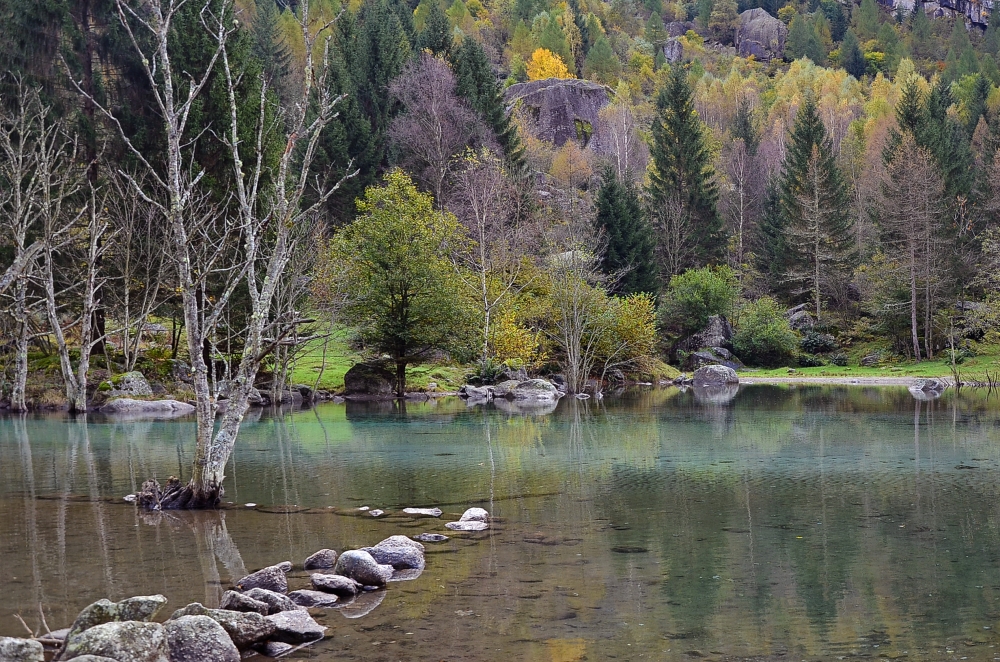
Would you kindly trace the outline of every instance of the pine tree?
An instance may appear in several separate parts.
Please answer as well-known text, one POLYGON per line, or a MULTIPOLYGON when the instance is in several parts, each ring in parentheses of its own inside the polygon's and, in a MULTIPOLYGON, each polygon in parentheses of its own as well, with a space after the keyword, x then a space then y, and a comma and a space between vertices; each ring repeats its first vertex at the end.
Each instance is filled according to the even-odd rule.
POLYGON ((449 19, 442 8, 438 0, 431 0, 423 31, 418 36, 418 47, 422 50, 428 50, 436 56, 446 56, 450 53, 453 43, 452 29, 449 19))
POLYGON ((929 150, 933 154, 945 184, 946 198, 953 201, 970 194, 974 179, 972 168, 973 161, 968 137, 964 128, 958 121, 948 114, 948 108, 954 103, 949 85, 940 82, 932 88, 927 98, 925 112, 927 123, 922 135, 916 135, 918 145, 929 150))
POLYGON ((853 76, 860 79, 865 73, 867 69, 867 63, 860 49, 857 39, 852 30, 848 30, 846 33, 840 48, 840 66, 853 76))
POLYGON ((967 106, 967 114, 966 129, 968 137, 971 139, 980 119, 986 115, 987 111, 987 100, 991 91, 991 85, 984 75, 980 74, 975 74, 975 82, 967 106))
POLYGON ((923 8, 923 3, 919 0, 915 2, 913 14, 911 14, 910 25, 910 49, 915 58, 929 58, 933 56, 933 38, 932 27, 926 13, 923 8))
POLYGON ((284 40, 278 25, 280 14, 275 0, 257 0, 257 8, 252 26, 253 32, 253 54, 260 61, 269 84, 279 86, 290 70, 291 60, 291 52, 284 40))
POLYGON ((784 278, 788 265, 788 247, 786 239, 786 226, 785 219, 781 211, 781 192, 779 179, 773 176, 767 183, 762 214, 757 227, 756 243, 758 247, 756 267, 763 273, 768 275, 772 292, 786 294, 788 287, 784 278))
POLYGON ((690 249, 691 258, 689 266, 700 266, 716 262, 723 256, 726 245, 722 221, 717 210, 718 192, 713 179, 714 173, 705 135, 705 129, 694 108, 691 90, 685 69, 679 64, 672 67, 665 83, 656 97, 656 114, 652 126, 650 193, 654 213, 666 213, 667 208, 672 208, 687 219, 688 233, 684 240, 690 249))
POLYGON ((852 17, 852 27, 859 40, 865 41, 876 38, 879 27, 879 17, 878 8, 874 0, 862 0, 861 4, 856 8, 852 17))
POLYGON ((752 108, 748 100, 744 98, 740 102, 737 109, 730 132, 731 136, 733 140, 742 140, 746 148, 748 155, 755 156, 759 147, 760 139, 760 134, 757 128, 752 108))
POLYGON ((831 142, 817 110, 815 99, 810 94, 799 108, 783 165, 780 193, 780 207, 784 218, 788 270, 784 277, 793 285, 793 294, 806 295, 814 302, 817 318, 821 317, 823 297, 831 287, 841 283, 850 271, 856 256, 847 192, 836 163, 831 142))
POLYGON ((585 60, 584 71, 584 76, 609 84, 619 74, 621 67, 619 60, 606 37, 602 35, 590 49, 585 60))
POLYGON ((630 183, 619 180, 613 167, 605 170, 602 184, 597 193, 595 222, 598 230, 604 233, 607 245, 602 261, 602 270, 609 275, 621 275, 614 287, 615 293, 625 295, 643 292, 654 294, 658 288, 654 260, 654 242, 652 232, 643 211, 638 192, 630 183))

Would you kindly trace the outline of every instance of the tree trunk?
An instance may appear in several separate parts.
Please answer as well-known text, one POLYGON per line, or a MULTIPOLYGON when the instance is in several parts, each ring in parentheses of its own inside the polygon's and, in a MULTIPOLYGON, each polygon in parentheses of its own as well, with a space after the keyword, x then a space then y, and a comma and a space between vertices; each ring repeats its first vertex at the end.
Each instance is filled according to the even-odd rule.
POLYGON ((910 269, 911 317, 911 333, 915 360, 920 362, 920 345, 918 331, 917 296, 916 277, 916 249, 911 240, 910 259, 910 269))
POLYGON ((27 283, 25 279, 19 278, 15 286, 14 320, 17 332, 15 355, 15 366, 11 399, 11 409, 16 412, 23 412, 27 410, 25 396, 28 367, 27 366, 28 340, 29 332, 26 307, 27 283))
POLYGON ((396 385, 397 397, 401 398, 405 397, 406 381, 406 377, 405 373, 407 362, 402 360, 396 360, 396 385))

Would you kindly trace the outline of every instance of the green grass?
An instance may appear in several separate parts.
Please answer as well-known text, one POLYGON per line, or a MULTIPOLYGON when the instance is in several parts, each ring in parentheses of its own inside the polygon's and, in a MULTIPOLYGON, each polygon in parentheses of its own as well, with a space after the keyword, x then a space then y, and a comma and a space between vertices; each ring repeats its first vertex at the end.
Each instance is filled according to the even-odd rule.
MULTIPOLYGON (((941 352, 935 360, 916 362, 899 361, 875 367, 863 367, 858 365, 840 366, 830 365, 805 368, 794 368, 796 376, 809 377, 952 377, 950 360, 948 352, 941 352)), ((966 358, 957 367, 960 377, 964 381, 975 381, 984 377, 985 373, 1000 372, 1000 346, 979 346, 975 356, 966 358)), ((790 374, 788 366, 771 369, 747 369, 746 374, 761 377, 786 377, 790 374)))

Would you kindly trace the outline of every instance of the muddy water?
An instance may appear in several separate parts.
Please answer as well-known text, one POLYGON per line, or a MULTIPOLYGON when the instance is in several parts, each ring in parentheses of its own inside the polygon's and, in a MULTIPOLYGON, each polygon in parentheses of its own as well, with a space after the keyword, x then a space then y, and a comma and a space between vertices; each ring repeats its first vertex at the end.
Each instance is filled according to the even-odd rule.
MULTIPOLYGON (((530 413, 466 406, 458 400, 406 405, 334 405, 248 421, 228 472, 227 497, 238 507, 220 512, 143 515, 117 499, 151 476, 185 475, 191 460, 191 421, 146 422, 38 417, 0 419, 0 636, 24 633, 16 613, 32 628, 67 626, 79 609, 99 598, 163 592, 176 608, 194 600, 213 606, 229 584, 247 571, 287 559, 296 563, 323 546, 338 550, 372 544, 395 533, 446 532, 442 522, 474 504, 490 509, 498 521, 487 533, 455 535, 446 543, 428 544, 428 569, 418 578, 366 597, 367 602, 319 615, 331 636, 298 657, 317 660, 539 660, 846 659, 852 657, 1000 660, 1000 403, 975 393, 918 402, 904 389, 749 386, 730 399, 668 390, 627 394, 601 403, 565 401, 553 412, 530 413), (360 506, 394 511, 406 506, 440 506, 447 514, 440 520, 365 515, 360 506)), ((307 576, 293 573, 293 587, 305 587, 307 576)))

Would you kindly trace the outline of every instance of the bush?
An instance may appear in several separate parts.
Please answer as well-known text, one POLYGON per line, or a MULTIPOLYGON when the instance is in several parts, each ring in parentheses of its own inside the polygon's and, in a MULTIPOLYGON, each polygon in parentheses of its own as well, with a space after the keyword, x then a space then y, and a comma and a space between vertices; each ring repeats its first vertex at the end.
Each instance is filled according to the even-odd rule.
POLYGON ((733 341, 735 352, 746 364, 768 367, 776 367, 790 363, 798 343, 797 338, 783 314, 784 309, 769 297, 764 297, 756 301, 746 304, 738 315, 733 341))
POLYGON ((810 331, 805 334, 799 346, 803 352, 810 354, 819 354, 834 351, 837 347, 837 343, 834 337, 829 334, 810 331))
POLYGON ((830 356, 830 363, 835 366, 844 367, 848 365, 848 356, 842 352, 838 352, 830 356))
POLYGON ((811 354, 806 353, 799 355, 797 360, 799 367, 820 367, 827 364, 821 357, 811 354))
POLYGON ((672 277, 669 283, 661 313, 661 320, 664 327, 685 336, 704 329, 712 315, 722 315, 729 316, 738 294, 738 281, 731 268, 723 266, 688 270, 683 273, 672 277))

